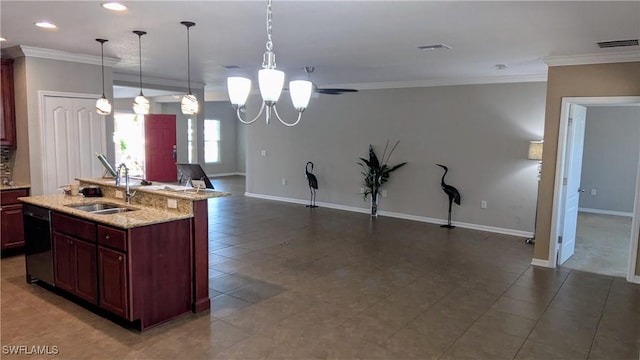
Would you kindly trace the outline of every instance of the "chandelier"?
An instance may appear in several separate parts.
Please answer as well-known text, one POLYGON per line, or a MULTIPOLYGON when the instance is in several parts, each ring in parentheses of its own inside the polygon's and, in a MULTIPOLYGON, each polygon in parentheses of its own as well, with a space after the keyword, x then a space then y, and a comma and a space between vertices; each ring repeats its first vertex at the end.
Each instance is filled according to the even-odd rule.
POLYGON ((298 114, 296 121, 291 123, 284 121, 277 112, 276 104, 279 98, 283 88, 285 75, 284 72, 276 69, 275 53, 273 52, 272 27, 272 1, 268 0, 267 11, 267 34, 266 51, 263 55, 262 69, 258 73, 259 90, 263 100, 261 107, 257 115, 251 120, 246 120, 242 118, 241 111, 244 110, 247 99, 251 89, 251 79, 243 77, 229 77, 227 80, 228 90, 230 101, 235 109, 239 121, 245 124, 250 124, 256 121, 266 109, 266 123, 269 124, 272 110, 276 117, 283 125, 292 126, 298 124, 304 111, 307 107, 312 93, 312 82, 304 80, 290 81, 289 88, 292 103, 298 114))

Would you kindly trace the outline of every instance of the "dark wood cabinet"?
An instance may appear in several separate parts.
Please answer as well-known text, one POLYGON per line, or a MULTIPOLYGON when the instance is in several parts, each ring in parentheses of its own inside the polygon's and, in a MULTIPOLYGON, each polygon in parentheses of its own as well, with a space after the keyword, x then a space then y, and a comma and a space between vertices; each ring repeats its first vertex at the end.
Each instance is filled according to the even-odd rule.
POLYGON ((96 256, 96 245, 79 239, 56 232, 53 233, 54 255, 54 277, 55 285, 74 294, 79 297, 92 303, 97 304, 98 300, 96 256))
POLYGON ((24 234, 23 217, 22 204, 16 199, 19 197, 29 196, 29 189, 16 189, 14 190, 5 190, 1 192, 0 205, 0 249, 4 250, 14 248, 24 247, 24 234))
POLYGON ((0 73, 1 77, 0 94, 0 146, 16 147, 16 124, 15 111, 14 92, 13 69, 13 60, 7 59, 1 59, 1 66, 0 73))
POLYGON ((109 249, 102 246, 98 246, 98 264, 99 272, 100 307, 124 318, 128 318, 128 294, 126 258, 126 254, 122 252, 109 249))

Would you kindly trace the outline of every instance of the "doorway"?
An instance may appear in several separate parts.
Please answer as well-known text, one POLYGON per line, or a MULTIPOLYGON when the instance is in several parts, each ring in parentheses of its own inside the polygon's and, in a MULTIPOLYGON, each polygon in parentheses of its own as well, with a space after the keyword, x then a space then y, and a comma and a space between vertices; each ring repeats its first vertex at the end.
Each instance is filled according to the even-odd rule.
MULTIPOLYGON (((640 97, 604 97, 602 98, 563 98, 562 104, 559 134, 553 206, 552 233, 558 235, 550 240, 550 251, 553 259, 556 259, 556 265, 560 265, 572 257, 575 247, 576 232, 579 211, 572 205, 576 205, 575 198, 587 191, 588 196, 595 192, 593 188, 584 189, 581 185, 580 180, 583 144, 584 136, 580 134, 580 126, 575 126, 576 118, 580 118, 581 109, 587 110, 584 106, 640 106, 640 97)), ((631 214, 631 229, 628 234, 628 244, 624 271, 627 281, 640 282, 640 277, 635 275, 638 248, 640 201, 640 169, 640 161, 636 160, 632 173, 636 173, 635 180, 631 179, 632 193, 627 195, 633 203, 631 214)), ((640 152, 640 141, 636 145, 636 153, 640 152)), ((616 126, 612 123, 607 126, 616 126)))

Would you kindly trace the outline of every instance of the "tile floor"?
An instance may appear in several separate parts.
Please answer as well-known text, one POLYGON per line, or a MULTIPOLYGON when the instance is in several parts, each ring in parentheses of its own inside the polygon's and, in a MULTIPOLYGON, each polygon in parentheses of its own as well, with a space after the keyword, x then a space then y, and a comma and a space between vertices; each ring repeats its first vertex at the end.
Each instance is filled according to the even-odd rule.
MULTIPOLYGON (((213 303, 210 313, 187 316, 141 334, 121 327, 39 287, 24 283, 24 257, 17 256, 1 260, 1 345, 57 345, 60 359, 526 359, 638 359, 640 347, 640 288, 621 279, 562 269, 554 270, 529 266, 533 249, 520 238, 463 229, 446 230, 434 225, 381 217, 373 221, 366 215, 321 208, 310 210, 299 205, 244 198, 242 178, 214 179, 214 185, 239 195, 210 201, 210 288, 213 303)), ((18 358, 3 354, 2 359, 18 358)))

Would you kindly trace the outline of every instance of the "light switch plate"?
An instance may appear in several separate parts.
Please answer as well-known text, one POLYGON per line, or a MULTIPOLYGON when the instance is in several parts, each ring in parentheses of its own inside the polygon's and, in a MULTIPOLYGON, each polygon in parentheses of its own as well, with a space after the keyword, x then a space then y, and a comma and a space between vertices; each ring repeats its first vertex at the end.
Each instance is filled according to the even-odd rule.
POLYGON ((123 199, 124 197, 124 193, 122 191, 118 190, 115 191, 115 196, 116 198, 123 199))
POLYGON ((169 208, 176 209, 177 207, 177 200, 175 199, 167 199, 167 207, 169 208))

